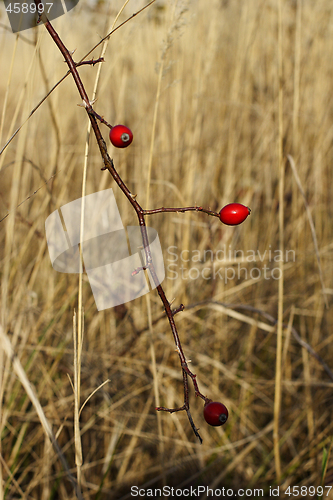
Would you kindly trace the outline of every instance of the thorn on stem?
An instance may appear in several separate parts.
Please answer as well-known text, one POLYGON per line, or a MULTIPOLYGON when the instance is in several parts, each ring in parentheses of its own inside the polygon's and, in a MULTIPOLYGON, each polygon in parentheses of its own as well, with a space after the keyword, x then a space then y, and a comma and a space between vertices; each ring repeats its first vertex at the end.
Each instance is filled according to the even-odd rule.
POLYGON ((183 304, 180 304, 180 306, 172 311, 172 314, 173 316, 180 312, 184 311, 185 307, 183 304))
POLYGON ((131 274, 131 276, 133 276, 137 275, 140 271, 145 270, 148 268, 146 267, 138 267, 138 268, 134 270, 131 274))

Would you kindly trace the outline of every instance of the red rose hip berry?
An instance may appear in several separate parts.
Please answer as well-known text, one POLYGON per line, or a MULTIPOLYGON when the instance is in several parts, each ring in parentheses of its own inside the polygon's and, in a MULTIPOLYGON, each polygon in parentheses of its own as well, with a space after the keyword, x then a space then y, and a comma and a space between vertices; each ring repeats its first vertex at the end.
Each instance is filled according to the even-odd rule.
POLYGON ((219 217, 222 223, 226 224, 231 226, 240 224, 246 220, 251 211, 248 207, 238 203, 230 203, 222 208, 219 214, 219 217))
POLYGON ((127 127, 123 125, 117 125, 113 127, 112 127, 109 134, 110 139, 112 144, 116 147, 120 148, 124 148, 130 145, 133 139, 133 134, 131 130, 127 127))
POLYGON ((221 426, 227 421, 228 417, 228 411, 226 407, 222 403, 210 401, 211 402, 206 403, 203 411, 205 420, 209 425, 214 426, 221 426))

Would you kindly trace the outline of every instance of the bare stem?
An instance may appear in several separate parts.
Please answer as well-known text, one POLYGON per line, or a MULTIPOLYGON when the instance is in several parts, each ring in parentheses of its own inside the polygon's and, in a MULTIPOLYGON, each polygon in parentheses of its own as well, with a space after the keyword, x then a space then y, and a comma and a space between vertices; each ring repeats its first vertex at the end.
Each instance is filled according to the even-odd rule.
POLYGON ((155 209, 147 210, 143 210, 143 214, 146 215, 150 215, 160 213, 173 213, 183 213, 189 211, 203 212, 211 216, 218 217, 219 217, 219 213, 217 213, 209 209, 206 209, 200 206, 195 206, 191 207, 168 208, 163 207, 155 209))
MULTIPOLYGON (((171 409, 158 406, 157 410, 167 411, 171 413, 175 411, 186 411, 191 426, 195 434, 202 443, 202 440, 194 423, 189 408, 189 398, 188 377, 191 378, 195 391, 195 395, 201 397, 206 403, 207 397, 200 393, 196 379, 196 375, 189 370, 174 319, 174 315, 185 308, 182 304, 177 310, 171 310, 171 305, 167 299, 164 290, 160 284, 153 264, 145 222, 145 215, 164 212, 175 212, 198 211, 204 212, 210 215, 218 217, 219 214, 201 207, 169 208, 161 208, 153 210, 143 210, 119 175, 114 166, 113 160, 109 157, 106 145, 99 128, 97 121, 98 120, 112 128, 107 122, 94 111, 77 69, 83 62, 76 64, 73 59, 72 56, 47 18, 44 14, 42 18, 47 30, 64 57, 78 90, 91 123, 100 151, 104 164, 103 170, 108 170, 119 187, 125 195, 135 211, 137 215, 140 227, 146 259, 145 269, 149 269, 156 288, 163 304, 170 326, 180 360, 183 375, 184 395, 184 404, 181 408, 171 409)), ((37 7, 41 3, 40 0, 34 0, 37 7)), ((92 64, 99 61, 86 61, 87 64, 92 64)))
POLYGON ((93 66, 98 63, 103 62, 104 62, 104 58, 102 57, 101 57, 97 59, 93 59, 79 62, 80 63, 76 63, 77 68, 78 67, 84 65, 91 65, 93 66))

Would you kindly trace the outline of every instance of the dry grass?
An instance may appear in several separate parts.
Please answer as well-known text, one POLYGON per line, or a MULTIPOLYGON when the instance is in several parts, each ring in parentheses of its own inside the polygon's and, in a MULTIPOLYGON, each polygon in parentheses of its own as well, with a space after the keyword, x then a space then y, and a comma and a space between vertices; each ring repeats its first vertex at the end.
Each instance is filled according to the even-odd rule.
MULTIPOLYGON (((291 327, 333 368, 332 300, 333 286, 332 196, 333 126, 332 104, 333 32, 331 5, 328 0, 314 2, 282 0, 283 110, 279 128, 278 29, 278 1, 235 1, 199 0, 150 8, 112 36, 105 57, 95 110, 112 123, 126 122, 134 132, 134 142, 128 150, 110 150, 117 169, 143 206, 148 195, 149 207, 201 205, 217 210, 233 200, 252 207, 252 215, 238 228, 223 227, 218 220, 197 213, 152 215, 148 222, 159 231, 166 267, 165 289, 168 297, 189 307, 176 318, 184 348, 203 393, 228 405, 230 416, 224 428, 207 427, 202 416, 202 402, 191 397, 191 412, 203 438, 203 446, 197 443, 184 413, 155 415, 156 400, 169 407, 182 405, 183 393, 181 371, 166 318, 160 319, 163 310, 156 292, 115 309, 97 312, 88 280, 83 276, 84 332, 81 373, 81 405, 102 382, 111 379, 89 399, 80 416, 82 451, 81 483, 83 499, 121 499, 133 485, 170 486, 208 485, 215 488, 263 488, 266 495, 277 479, 277 462, 281 472, 281 490, 297 485, 318 486, 322 481, 322 458, 333 437, 333 384, 321 364, 295 341, 291 327), (208 301, 250 306, 278 318, 278 268, 283 266, 283 322, 280 381, 281 385, 278 438, 279 458, 273 440, 277 342, 277 326, 257 311, 231 309, 208 301), (290 261, 275 261, 279 247, 279 142, 282 138, 284 163, 283 245, 290 261), (321 284, 309 213, 315 228, 328 308, 321 284), (204 268, 221 270, 214 280, 197 276, 204 268), (151 142, 159 77, 161 82, 152 149, 151 142), (291 155, 307 204, 286 155, 291 155), (175 246, 178 262, 171 262, 170 246, 175 246), (214 263, 205 257, 204 250, 214 252, 214 263), (182 255, 191 262, 181 262, 181 250, 190 251, 182 255), (224 249, 227 261, 218 261, 224 249)), ((76 472, 74 437, 74 395, 68 376, 74 381, 73 315, 78 303, 78 276, 54 272, 49 259, 44 228, 47 215, 81 195, 87 120, 72 80, 68 77, 24 126, 0 158, 0 218, 11 212, 1 224, 1 323, 17 356, 12 363, 5 353, 0 355, 2 383, 1 454, 2 488, 6 499, 74 499, 73 487, 67 478, 17 370, 22 366, 74 476, 76 472), (30 196, 16 211, 18 203, 30 196)), ((67 71, 59 53, 43 26, 19 39, 2 28, 0 42, 1 66, 1 147, 43 96, 67 71)), ((108 3, 101 2, 91 13, 82 0, 77 9, 53 23, 69 50, 76 48, 77 61, 105 34, 105 13, 108 3)), ((135 214, 102 165, 94 139, 88 157, 87 194, 113 187, 124 225, 136 224, 135 214)), ((97 67, 80 68, 87 92, 91 96, 97 67)), ((130 1, 118 22, 136 10, 139 2, 130 1)), ((329 458, 325 482, 333 484, 333 461, 329 458)), ((111 24, 123 2, 117 0, 107 26, 111 24)), ((1 22, 9 25, 4 13, 1 22)))

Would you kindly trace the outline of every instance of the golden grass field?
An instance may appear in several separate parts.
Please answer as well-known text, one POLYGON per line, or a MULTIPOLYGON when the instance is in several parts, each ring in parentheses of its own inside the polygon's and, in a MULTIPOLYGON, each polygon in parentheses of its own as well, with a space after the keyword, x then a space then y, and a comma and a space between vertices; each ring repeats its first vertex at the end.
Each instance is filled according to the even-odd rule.
MULTIPOLYGON (((156 413, 155 406, 179 407, 183 404, 182 372, 166 316, 156 290, 119 307, 98 312, 87 276, 83 274, 82 297, 79 292, 79 275, 58 273, 52 268, 45 235, 45 220, 54 210, 82 196, 82 190, 88 120, 72 77, 67 77, 28 120, 0 156, 1 320, 1 414, 0 497, 5 499, 66 500, 77 496, 45 431, 48 421, 84 499, 94 500, 131 498, 131 487, 152 488, 185 488, 211 487, 215 493, 207 498, 221 498, 219 490, 247 490, 246 498, 271 498, 270 489, 280 487, 280 498, 290 498, 285 492, 290 485, 299 496, 319 499, 322 485, 325 500, 333 497, 333 460, 331 452, 333 432, 333 333, 332 329, 333 261, 333 12, 330 0, 205 0, 181 1, 171 0, 154 4, 111 35, 102 66, 94 109, 111 124, 124 123, 133 130, 134 142, 128 149, 116 149, 109 143, 107 126, 99 125, 118 172, 144 208, 202 206, 218 212, 225 204, 235 201, 251 207, 251 216, 238 227, 223 226, 218 219, 198 212, 149 215, 146 222, 159 232, 166 272, 163 288, 176 307, 183 303, 186 310, 175 316, 182 344, 202 393, 228 406, 229 418, 224 427, 210 427, 203 419, 203 400, 196 398, 190 383, 190 411, 204 441, 200 446, 184 413, 156 413), (74 357, 73 315, 79 327, 82 304, 84 329, 81 362, 74 357), (72 386, 78 372, 80 380, 77 407, 72 386), (326 362, 328 370, 304 347, 308 345, 326 362)), ((67 71, 63 57, 43 26, 22 32, 19 38, 11 32, 7 15, 2 8, 0 34, 0 150, 33 109, 67 71)), ((74 10, 52 23, 77 62, 107 34, 124 0, 102 1, 92 6, 82 0, 74 10)), ((87 157, 86 195, 112 187, 124 226, 138 224, 135 212, 104 167, 93 134, 87 157)), ((98 65, 78 68, 88 94, 92 98, 98 65)), ((130 0, 116 22, 117 26, 145 3, 130 0)), ((99 58, 101 45, 89 57, 99 58)))

